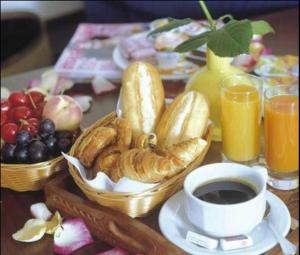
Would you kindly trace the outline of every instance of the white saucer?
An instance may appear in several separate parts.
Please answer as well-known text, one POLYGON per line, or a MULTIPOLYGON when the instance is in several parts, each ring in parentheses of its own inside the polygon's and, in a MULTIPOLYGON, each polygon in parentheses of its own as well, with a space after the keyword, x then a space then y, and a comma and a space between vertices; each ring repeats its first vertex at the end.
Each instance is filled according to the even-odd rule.
MULTIPOLYGON (((188 220, 185 215, 183 207, 184 191, 180 191, 171 197, 170 199, 166 201, 161 210, 159 216, 159 223, 160 229, 164 236, 171 242, 185 251, 190 254, 197 255, 213 254, 258 255, 263 253, 269 250, 275 246, 277 242, 273 235, 270 231, 265 221, 262 221, 252 232, 248 234, 253 240, 253 246, 246 248, 227 251, 222 251, 219 247, 215 250, 211 250, 198 246, 186 241, 185 238, 188 230, 195 231, 193 232, 201 233, 201 231, 195 228, 188 220)), ((268 217, 272 222, 276 229, 284 236, 286 236, 290 228, 291 223, 291 219, 287 206, 276 196, 268 191, 267 194, 267 200, 271 208, 270 213, 268 217)))

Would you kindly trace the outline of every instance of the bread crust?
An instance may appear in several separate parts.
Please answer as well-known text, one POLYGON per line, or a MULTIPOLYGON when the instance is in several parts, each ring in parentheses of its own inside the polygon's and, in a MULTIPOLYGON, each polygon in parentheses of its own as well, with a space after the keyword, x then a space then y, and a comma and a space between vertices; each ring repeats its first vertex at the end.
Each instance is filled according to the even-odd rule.
POLYGON ((112 128, 108 127, 98 127, 91 131, 90 133, 79 146, 77 155, 76 155, 81 162, 85 167, 90 168, 93 164, 94 161, 104 148, 115 142, 117 136, 117 132, 112 128))
POLYGON ((163 148, 166 148, 183 141, 193 138, 198 137, 202 137, 207 127, 209 116, 209 107, 207 99, 201 94, 195 91, 188 91, 190 92, 185 92, 176 97, 169 107, 166 110, 163 114, 156 128, 156 130, 158 145, 163 148))
POLYGON ((164 98, 165 98, 163 85, 159 73, 153 65, 143 62, 133 62, 124 72, 120 94, 120 104, 122 112, 122 116, 130 122, 132 129, 134 139, 142 134, 148 134, 154 131, 155 127, 163 112, 164 108, 164 98))
POLYGON ((208 143, 200 138, 193 138, 172 146, 168 150, 154 149, 147 149, 135 148, 122 153, 119 158, 116 171, 110 176, 114 181, 118 181, 121 176, 125 176, 134 180, 146 183, 157 183, 169 178, 177 174, 197 158, 202 153, 208 143))
POLYGON ((132 139, 132 133, 130 123, 126 120, 122 118, 117 118, 110 126, 110 127, 115 129, 117 133, 116 139, 115 143, 105 148, 97 157, 93 166, 93 169, 95 172, 102 171, 109 175, 111 171, 113 171, 118 160, 122 152, 128 150, 130 147, 132 139))

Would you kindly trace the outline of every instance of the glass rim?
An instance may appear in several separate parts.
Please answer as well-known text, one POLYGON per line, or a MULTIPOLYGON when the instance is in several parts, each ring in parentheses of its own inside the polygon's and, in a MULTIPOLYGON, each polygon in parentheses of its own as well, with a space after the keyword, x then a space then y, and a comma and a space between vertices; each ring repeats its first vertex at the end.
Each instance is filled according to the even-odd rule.
POLYGON ((263 88, 263 84, 264 82, 263 78, 256 75, 245 73, 238 73, 236 74, 231 74, 226 76, 220 81, 221 87, 221 89, 223 89, 232 94, 240 95, 244 94, 245 95, 253 94, 259 92, 260 95, 261 93, 263 88), (259 81, 260 82, 259 86, 258 84, 253 85, 255 86, 247 85, 247 86, 255 88, 255 90, 251 91, 229 91, 228 88, 236 86, 238 86, 239 85, 227 86, 224 85, 225 81, 231 77, 235 77, 233 76, 241 76, 250 77, 255 79, 259 81))
MULTIPOLYGON (((292 87, 298 88, 298 92, 299 90, 298 85, 296 84, 290 84, 292 85, 286 84, 282 84, 280 85, 275 85, 271 87, 266 88, 263 94, 264 98, 267 99, 273 98, 273 97, 281 95, 293 95, 292 93, 284 93, 276 95, 269 96, 266 94, 270 91, 283 89, 288 88, 294 88, 292 87)), ((294 95, 296 96, 298 97, 298 95, 294 95)))

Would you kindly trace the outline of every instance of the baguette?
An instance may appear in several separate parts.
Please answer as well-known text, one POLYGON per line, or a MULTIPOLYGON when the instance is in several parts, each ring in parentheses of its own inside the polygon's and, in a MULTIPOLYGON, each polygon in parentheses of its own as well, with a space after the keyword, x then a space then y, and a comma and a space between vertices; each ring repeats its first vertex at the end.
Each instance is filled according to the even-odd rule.
POLYGON ((177 96, 171 104, 166 110, 163 114, 156 128, 156 132, 158 145, 162 148, 170 147, 171 145, 180 143, 181 142, 193 138, 201 137, 205 131, 208 123, 209 115, 209 107, 208 102, 205 97, 201 94, 195 91, 188 91, 190 92, 185 92, 177 96))
POLYGON ((123 117, 129 121, 132 128, 133 135, 133 139, 135 139, 142 134, 149 134, 154 131, 155 127, 163 112, 164 108, 164 90, 159 73, 153 65, 143 62, 133 62, 124 72, 120 94, 120 105, 123 117))

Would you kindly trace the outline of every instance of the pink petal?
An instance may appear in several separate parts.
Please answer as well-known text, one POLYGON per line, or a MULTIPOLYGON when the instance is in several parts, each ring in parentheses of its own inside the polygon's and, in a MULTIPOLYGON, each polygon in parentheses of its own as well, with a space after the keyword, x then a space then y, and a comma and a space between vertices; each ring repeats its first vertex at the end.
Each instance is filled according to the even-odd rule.
POLYGON ((101 93, 112 91, 118 88, 109 81, 101 77, 95 77, 95 78, 92 82, 92 88, 95 94, 98 95, 103 94, 101 93))
POLYGON ((52 217, 52 213, 51 213, 46 205, 47 204, 40 202, 42 203, 38 203, 31 205, 30 209, 31 213, 35 218, 40 219, 47 221, 48 220, 52 217))
MULTIPOLYGON (((130 255, 128 254, 130 253, 125 250, 121 248, 117 247, 116 247, 112 249, 101 253, 95 255, 130 255)), ((144 255, 142 254, 135 254, 138 255, 144 255)))
POLYGON ((272 53, 272 49, 270 48, 264 48, 262 52, 262 55, 271 55, 272 53))
POLYGON ((56 95, 58 95, 67 90, 73 87, 74 83, 70 80, 62 77, 59 77, 57 82, 51 91, 51 94, 56 95))
POLYGON ((29 89, 39 87, 41 85, 41 81, 36 79, 32 80, 31 79, 28 83, 28 87, 29 89))
POLYGON ((84 246, 85 246, 94 242, 92 237, 87 227, 82 219, 78 218, 72 218, 74 219, 69 219, 65 221, 62 225, 62 227, 57 230, 56 231, 54 235, 54 252, 64 255, 68 255, 84 246))
POLYGON ((72 98, 79 103, 80 106, 82 110, 82 112, 85 112, 89 110, 91 106, 92 101, 92 97, 91 96, 83 95, 72 95, 72 98))
POLYGON ((98 254, 96 255, 128 255, 130 254, 126 251, 120 248, 116 247, 112 249, 98 254))

